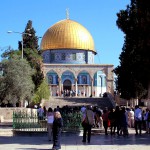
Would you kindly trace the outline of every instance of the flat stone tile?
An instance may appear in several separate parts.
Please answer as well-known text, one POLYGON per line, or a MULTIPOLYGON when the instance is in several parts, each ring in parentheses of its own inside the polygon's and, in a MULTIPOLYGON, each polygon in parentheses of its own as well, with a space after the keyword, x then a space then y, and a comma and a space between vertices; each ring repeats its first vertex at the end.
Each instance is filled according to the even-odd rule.
MULTIPOLYGON (((133 129, 131 132, 130 130, 130 134, 128 137, 116 136, 112 136, 110 135, 106 136, 102 133, 100 134, 96 134, 92 135, 90 144, 86 143, 82 143, 82 137, 83 133, 82 132, 78 133, 63 133, 62 135, 61 146, 61 150, 150 150, 150 135, 146 134, 143 133, 142 136, 136 136, 134 135, 135 133, 133 129)), ((0 150, 51 150, 52 148, 52 140, 50 143, 47 139, 47 136, 21 136, 12 136, 4 135, 6 136, 1 135, 0 138, 0 150)))

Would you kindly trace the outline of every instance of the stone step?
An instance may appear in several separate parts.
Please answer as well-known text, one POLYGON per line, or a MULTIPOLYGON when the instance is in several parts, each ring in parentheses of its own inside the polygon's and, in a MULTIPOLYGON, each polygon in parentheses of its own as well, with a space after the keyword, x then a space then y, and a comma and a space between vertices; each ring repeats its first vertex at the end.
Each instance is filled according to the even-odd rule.
POLYGON ((5 118, 4 122, 0 122, 0 128, 1 126, 12 127, 13 121, 13 119, 10 119, 8 122, 5 118))
POLYGON ((98 106, 102 109, 106 107, 110 108, 114 107, 114 102, 113 102, 108 98, 107 97, 103 98, 97 98, 81 97, 75 98, 77 97, 69 97, 65 98, 61 97, 51 97, 50 100, 46 101, 47 100, 42 100, 41 105, 43 106, 55 108, 58 106, 62 107, 67 105, 70 106, 80 106, 87 105, 98 106))
POLYGON ((13 136, 13 132, 12 127, 6 127, 2 126, 4 127, 0 127, 0 136, 13 136))

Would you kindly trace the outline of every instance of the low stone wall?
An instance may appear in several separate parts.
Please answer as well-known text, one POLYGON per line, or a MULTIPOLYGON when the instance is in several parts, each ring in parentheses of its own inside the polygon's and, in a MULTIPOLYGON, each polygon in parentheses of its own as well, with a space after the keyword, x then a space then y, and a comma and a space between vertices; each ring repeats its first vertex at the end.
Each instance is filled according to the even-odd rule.
POLYGON ((3 107, 5 108, 0 108, 0 122, 4 122, 6 120, 12 120, 13 118, 13 112, 16 111, 24 111, 30 113, 36 113, 37 111, 37 109, 26 108, 22 107, 9 107, 11 108, 3 107))

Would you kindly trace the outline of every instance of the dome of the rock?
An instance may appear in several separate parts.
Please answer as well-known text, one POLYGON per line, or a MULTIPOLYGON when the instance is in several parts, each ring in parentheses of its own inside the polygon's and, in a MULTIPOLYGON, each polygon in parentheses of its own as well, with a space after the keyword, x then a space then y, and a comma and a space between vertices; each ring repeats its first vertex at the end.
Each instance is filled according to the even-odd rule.
POLYGON ((41 44, 41 49, 44 50, 50 50, 67 49, 74 50, 72 49, 81 50, 85 50, 92 51, 95 53, 96 53, 94 47, 94 41, 91 35, 87 29, 80 24, 74 21, 69 19, 65 19, 58 22, 49 28, 45 33, 42 39, 41 44))

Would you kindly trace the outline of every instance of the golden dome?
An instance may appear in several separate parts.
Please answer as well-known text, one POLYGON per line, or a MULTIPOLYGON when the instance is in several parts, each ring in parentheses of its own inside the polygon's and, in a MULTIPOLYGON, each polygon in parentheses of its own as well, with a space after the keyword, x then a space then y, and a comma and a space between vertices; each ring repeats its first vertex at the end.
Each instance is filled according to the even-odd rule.
POLYGON ((41 49, 43 50, 54 49, 77 49, 90 50, 96 53, 94 47, 94 41, 91 35, 85 27, 84 27, 80 24, 74 21, 69 19, 65 19, 58 22, 48 29, 44 35, 42 39, 41 45, 41 49))

